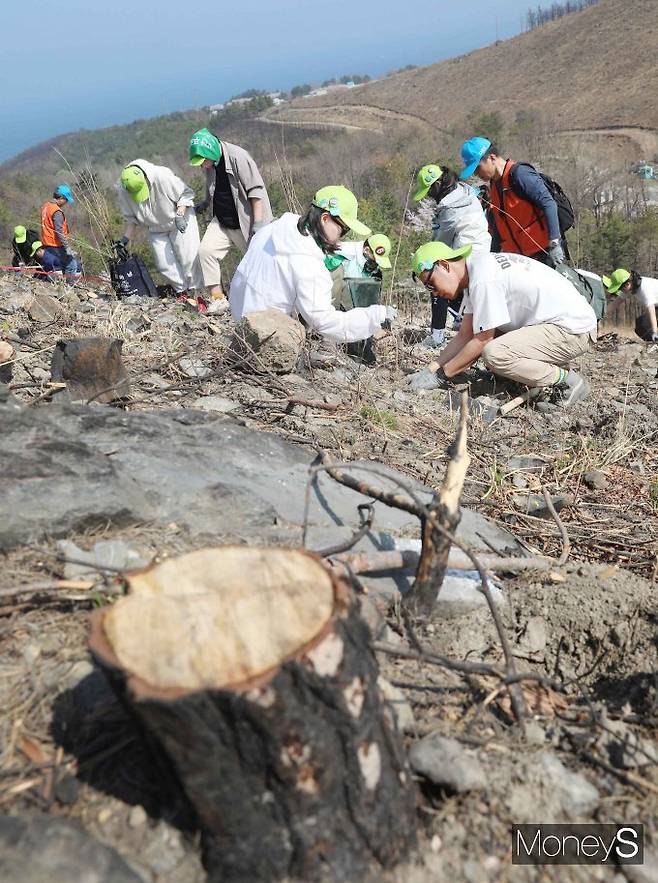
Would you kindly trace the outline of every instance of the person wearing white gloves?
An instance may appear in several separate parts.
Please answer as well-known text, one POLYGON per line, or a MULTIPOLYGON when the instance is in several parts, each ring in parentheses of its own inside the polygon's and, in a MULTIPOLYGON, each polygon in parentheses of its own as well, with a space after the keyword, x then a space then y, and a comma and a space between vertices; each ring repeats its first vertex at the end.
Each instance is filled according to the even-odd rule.
POLYGON ((324 259, 338 252, 341 239, 351 231, 361 236, 370 236, 371 230, 357 219, 358 205, 356 197, 344 186, 327 186, 318 191, 308 212, 304 216, 288 213, 255 233, 249 247, 232 280, 229 296, 231 313, 236 322, 248 314, 274 308, 288 315, 301 317, 309 327, 328 339, 344 344, 364 340, 398 315, 396 309, 379 304, 345 311, 337 310, 332 303, 332 278, 324 259))
MULTIPOLYGON (((142 159, 136 159, 124 168, 117 186, 120 208, 125 224, 123 236, 119 242, 126 246, 139 226, 147 229, 157 270, 170 282, 181 302, 188 300, 191 292, 198 292, 204 287, 198 256, 200 241, 199 230, 194 208, 194 192, 169 168, 156 165, 142 159)), ((196 301, 200 312, 205 311, 205 301, 198 295, 196 301)))

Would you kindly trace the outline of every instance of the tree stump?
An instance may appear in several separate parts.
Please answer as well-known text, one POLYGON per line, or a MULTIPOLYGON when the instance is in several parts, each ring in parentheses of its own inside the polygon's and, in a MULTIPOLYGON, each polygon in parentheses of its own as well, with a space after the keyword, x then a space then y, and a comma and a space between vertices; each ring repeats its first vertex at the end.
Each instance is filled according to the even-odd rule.
POLYGON ((229 547, 201 550, 130 575, 128 595, 113 606, 93 614, 90 648, 147 730, 161 744, 200 821, 203 832, 204 858, 210 881, 276 881, 286 876, 303 879, 364 880, 401 861, 415 841, 415 793, 391 710, 377 688, 377 665, 369 645, 370 636, 348 584, 326 567, 318 557, 301 550, 229 547))
POLYGON ((122 351, 123 341, 119 339, 95 337, 97 338, 80 338, 67 341, 59 340, 54 350, 51 363, 51 379, 55 382, 65 382, 67 394, 72 402, 89 401, 108 403, 128 396, 130 392, 129 380, 122 361, 122 351))

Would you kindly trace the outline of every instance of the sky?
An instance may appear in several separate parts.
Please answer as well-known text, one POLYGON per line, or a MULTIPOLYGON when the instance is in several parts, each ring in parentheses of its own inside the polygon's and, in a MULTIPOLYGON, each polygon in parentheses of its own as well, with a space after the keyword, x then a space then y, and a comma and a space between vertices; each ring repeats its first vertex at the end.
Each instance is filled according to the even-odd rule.
POLYGON ((6 4, 2 12, 3 48, 0 75, 0 162, 54 135, 86 128, 97 128, 221 102, 249 88, 279 89, 355 72, 377 76, 407 64, 423 65, 460 54, 521 32, 531 0, 471 0, 467 3, 441 0, 310 0, 187 0, 113 0, 99 3, 88 0, 31 0, 28 15, 21 3, 6 4))

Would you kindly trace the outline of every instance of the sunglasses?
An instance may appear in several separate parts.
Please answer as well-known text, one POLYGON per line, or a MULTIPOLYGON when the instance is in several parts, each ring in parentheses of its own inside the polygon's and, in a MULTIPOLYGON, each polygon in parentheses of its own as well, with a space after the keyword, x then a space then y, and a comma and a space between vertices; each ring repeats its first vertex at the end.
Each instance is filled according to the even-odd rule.
POLYGON ((429 272, 427 283, 423 283, 419 275, 416 274, 416 272, 412 272, 412 278, 415 283, 420 284, 428 291, 431 292, 435 291, 435 287, 432 283, 431 280, 434 270, 433 266, 429 272))
POLYGON ((332 219, 339 227, 341 231, 341 238, 345 236, 350 232, 350 228, 342 222, 342 221, 339 217, 332 215, 332 219))

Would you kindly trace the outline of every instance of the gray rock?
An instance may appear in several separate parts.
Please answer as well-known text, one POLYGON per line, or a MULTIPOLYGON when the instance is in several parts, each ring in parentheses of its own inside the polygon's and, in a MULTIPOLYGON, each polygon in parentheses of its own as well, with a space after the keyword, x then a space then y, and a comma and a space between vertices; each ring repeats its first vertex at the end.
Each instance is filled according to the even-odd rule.
POLYGON ((624 874, 627 880, 631 883, 658 883, 658 853, 654 849, 648 848, 645 844, 644 855, 644 861, 642 865, 624 865, 624 874))
POLYGON ((463 747, 457 740, 434 734, 426 737, 413 745, 409 754, 409 760, 413 769, 437 785, 458 793, 486 788, 487 778, 477 756, 463 747))
POLYGON ((535 472, 539 472, 548 465, 545 459, 532 455, 523 455, 510 457, 506 464, 506 468, 510 471, 535 472))
POLYGON ((14 349, 8 342, 0 340, 0 383, 9 383, 12 378, 15 353, 14 349))
POLYGON ((65 564, 64 576, 68 579, 75 579, 81 577, 87 577, 106 568, 110 571, 136 569, 144 566, 148 563, 148 559, 122 540, 106 540, 96 542, 92 550, 88 552, 81 549, 72 542, 65 540, 60 540, 57 544, 65 559, 73 559, 65 564))
POLYGON ((0 880, 24 883, 71 883, 84 880, 84 883, 144 883, 141 879, 114 850, 98 842, 83 830, 77 823, 48 816, 12 817, 0 815, 0 880))
POLYGON ((232 351, 238 359, 241 370, 261 373, 269 370, 278 373, 288 373, 295 370, 305 339, 305 331, 301 323, 278 310, 269 309, 244 316, 236 327, 230 346, 232 351))
POLYGON ((514 770, 514 776, 521 782, 510 786, 509 773, 501 772, 507 806, 516 823, 531 822, 539 818, 545 823, 564 822, 566 816, 570 819, 589 816, 599 804, 599 792, 582 774, 569 771, 553 752, 545 750, 518 758, 514 770))
POLYGON ((603 729, 598 743, 600 748, 608 754, 610 762, 616 767, 624 769, 633 769, 658 763, 658 749, 655 743, 642 738, 629 727, 623 720, 611 720, 606 718, 602 720, 603 729))
POLYGON ((394 686, 387 680, 384 677, 380 676, 377 681, 379 689, 384 699, 390 703, 394 713, 398 729, 404 733, 414 733, 416 724, 413 712, 410 704, 402 691, 394 686))
POLYGON ((192 403, 192 407, 198 409, 206 411, 213 411, 221 413, 229 413, 240 408, 240 403, 217 395, 211 396, 201 397, 197 399, 192 403))
POLYGON ((608 484, 608 481, 604 473, 597 470, 587 471, 583 476, 583 481, 587 487, 593 490, 601 490, 606 488, 608 484))
POLYGON ((208 377, 212 372, 211 368, 200 358, 181 358, 178 364, 183 373, 188 377, 203 378, 208 377))
MULTIPOLYGON (((487 606, 487 601, 484 593, 480 591, 481 582, 477 571, 468 571, 447 569, 443 583, 439 592, 435 610, 436 615, 443 618, 451 618, 465 615, 475 610, 487 606)), ((496 606, 502 606, 506 602, 502 591, 496 583, 491 580, 489 582, 491 595, 496 606)))
POLYGON ((57 319, 62 313, 62 306, 59 301, 47 294, 35 293, 27 305, 27 310, 28 314, 32 320, 42 322, 51 322, 57 319))
MULTIPOLYGON (((525 495, 515 495, 512 499, 513 504, 518 511, 538 518, 550 519, 552 516, 542 495, 527 494, 525 495)), ((556 512, 560 512, 565 507, 573 504, 575 498, 570 494, 556 495, 551 497, 556 512)))

